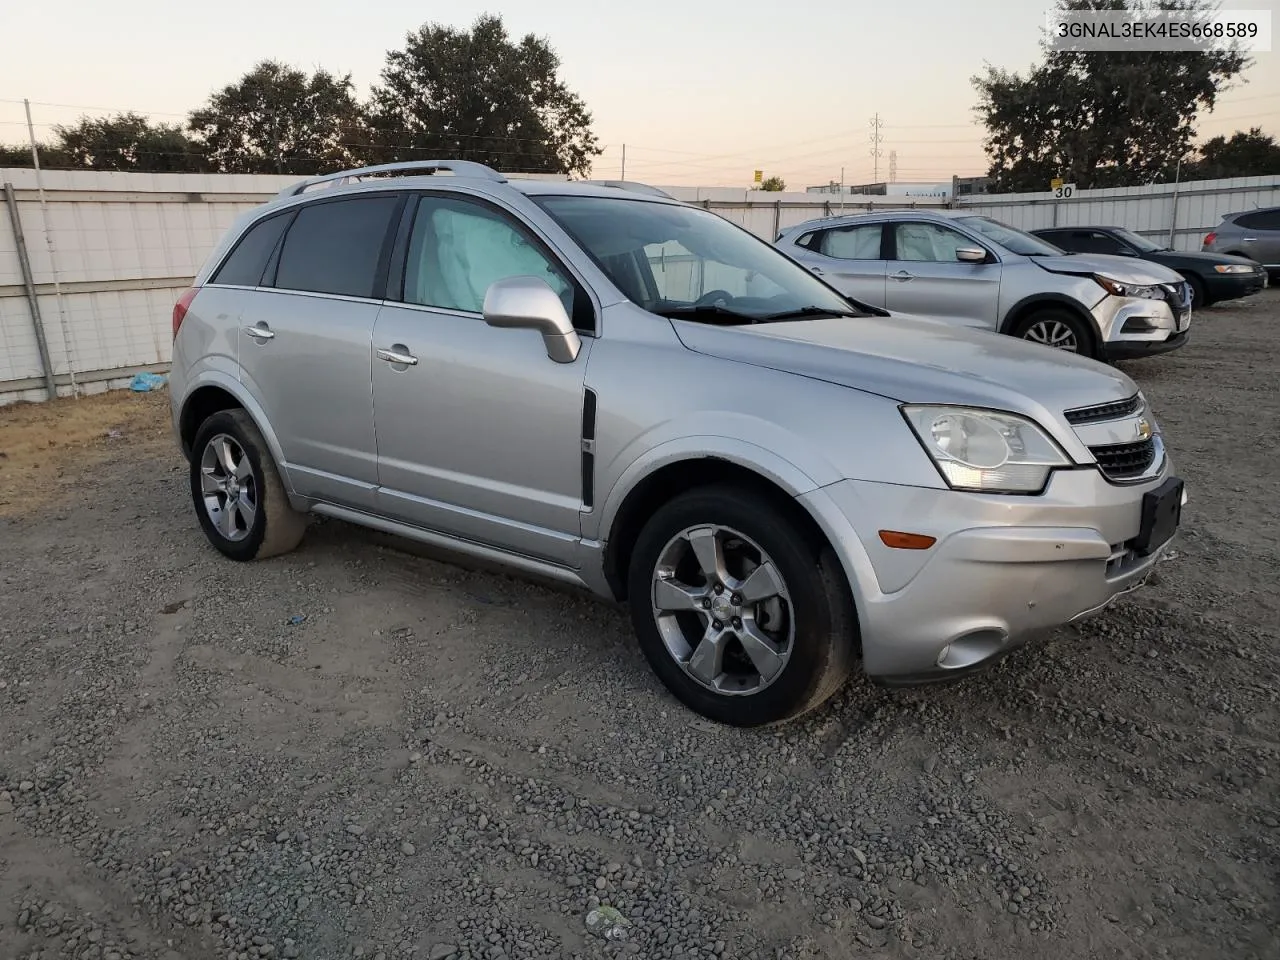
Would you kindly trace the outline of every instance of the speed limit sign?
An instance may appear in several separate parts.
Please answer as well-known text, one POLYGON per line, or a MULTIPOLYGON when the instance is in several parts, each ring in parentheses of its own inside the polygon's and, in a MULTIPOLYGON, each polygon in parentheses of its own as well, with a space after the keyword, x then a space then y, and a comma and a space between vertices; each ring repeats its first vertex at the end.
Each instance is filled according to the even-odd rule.
POLYGON ((1073 183, 1061 183, 1055 185, 1053 191, 1055 199, 1063 200, 1072 198, 1077 186, 1073 183))

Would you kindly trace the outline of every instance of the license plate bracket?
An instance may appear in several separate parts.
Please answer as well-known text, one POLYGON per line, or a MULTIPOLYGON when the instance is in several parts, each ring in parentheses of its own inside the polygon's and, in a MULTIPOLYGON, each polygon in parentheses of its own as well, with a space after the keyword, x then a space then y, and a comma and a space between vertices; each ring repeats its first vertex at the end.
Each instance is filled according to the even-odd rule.
POLYGON ((1172 476, 1157 488, 1144 494, 1142 502, 1140 531, 1132 546, 1139 555, 1146 556, 1156 551, 1172 538, 1180 522, 1184 485, 1181 479, 1172 476))

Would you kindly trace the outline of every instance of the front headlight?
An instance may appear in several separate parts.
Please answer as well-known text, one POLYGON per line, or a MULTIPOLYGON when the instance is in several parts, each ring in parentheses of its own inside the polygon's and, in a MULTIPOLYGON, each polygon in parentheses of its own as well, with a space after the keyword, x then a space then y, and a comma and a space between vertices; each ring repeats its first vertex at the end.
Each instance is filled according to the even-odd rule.
POLYGON ((1116 296, 1134 298, 1159 300, 1164 298, 1164 289, 1159 285, 1138 285, 1125 283, 1103 275, 1094 275, 1093 279, 1110 293, 1116 296))
POLYGON ((1034 493, 1042 490, 1052 469, 1071 465, 1071 461, 1041 427, 1029 419, 1013 414, 959 407, 905 405, 901 409, 909 424, 951 488, 979 492, 1034 493))
POLYGON ((1224 274, 1252 274, 1255 269, 1252 265, 1238 264, 1220 264, 1214 266, 1215 273, 1224 274))

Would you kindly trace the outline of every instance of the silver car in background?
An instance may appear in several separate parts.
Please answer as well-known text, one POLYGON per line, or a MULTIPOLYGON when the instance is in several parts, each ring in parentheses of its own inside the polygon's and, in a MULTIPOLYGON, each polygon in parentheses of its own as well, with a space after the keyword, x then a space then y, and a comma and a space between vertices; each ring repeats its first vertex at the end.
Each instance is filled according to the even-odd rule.
POLYGON ((817 706, 838 689, 858 660, 868 675, 897 684, 951 677, 990 663, 1035 633, 1088 615, 1144 581, 1177 529, 1183 498, 1155 419, 1130 378, 1096 362, 942 324, 870 315, 770 245, 713 213, 633 189, 568 182, 512 181, 478 164, 444 161, 365 169, 306 182, 244 216, 227 234, 175 308, 171 396, 174 430, 189 461, 191 503, 207 538, 225 556, 247 562, 297 547, 312 511, 626 600, 641 649, 658 676, 683 703, 715 720, 744 725, 777 722, 817 706))
POLYGON ((961 326, 997 332, 1106 361, 1148 356, 1176 349, 1187 341, 1191 318, 1190 290, 1183 276, 1161 265, 1117 256, 1068 254, 1043 240, 992 219, 962 211, 895 210, 809 221, 783 230, 775 245, 841 290, 864 303, 899 313, 937 318, 961 326))

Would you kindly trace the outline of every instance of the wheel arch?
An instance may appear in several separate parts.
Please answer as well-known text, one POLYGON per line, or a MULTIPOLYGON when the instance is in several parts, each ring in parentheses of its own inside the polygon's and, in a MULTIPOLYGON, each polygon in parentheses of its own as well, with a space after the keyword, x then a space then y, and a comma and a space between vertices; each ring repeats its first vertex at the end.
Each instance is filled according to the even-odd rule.
POLYGON ((1099 345, 1101 339, 1097 323, 1091 314, 1079 301, 1065 294, 1048 292, 1030 295, 1015 303, 1006 313, 998 331, 1011 336, 1019 323, 1038 310, 1045 309, 1064 309, 1072 314, 1084 324, 1092 339, 1095 350, 1099 345))
POLYGON ((292 497, 287 471, 279 442, 262 408, 239 381, 219 371, 207 371, 190 385, 181 405, 177 423, 179 438, 184 455, 189 459, 192 454, 191 445, 201 424, 212 414, 224 409, 243 409, 264 438, 281 479, 292 497))
POLYGON ((601 526, 606 533, 603 547, 604 576, 611 591, 619 601, 626 599, 629 568, 633 549, 643 527, 656 510, 679 494, 697 487, 724 484, 755 492, 765 498, 795 523, 802 536, 820 548, 832 546, 818 521, 796 497, 817 486, 794 467, 781 471, 764 464, 748 463, 721 452, 679 456, 655 465, 625 487, 625 491, 612 497, 601 526))

